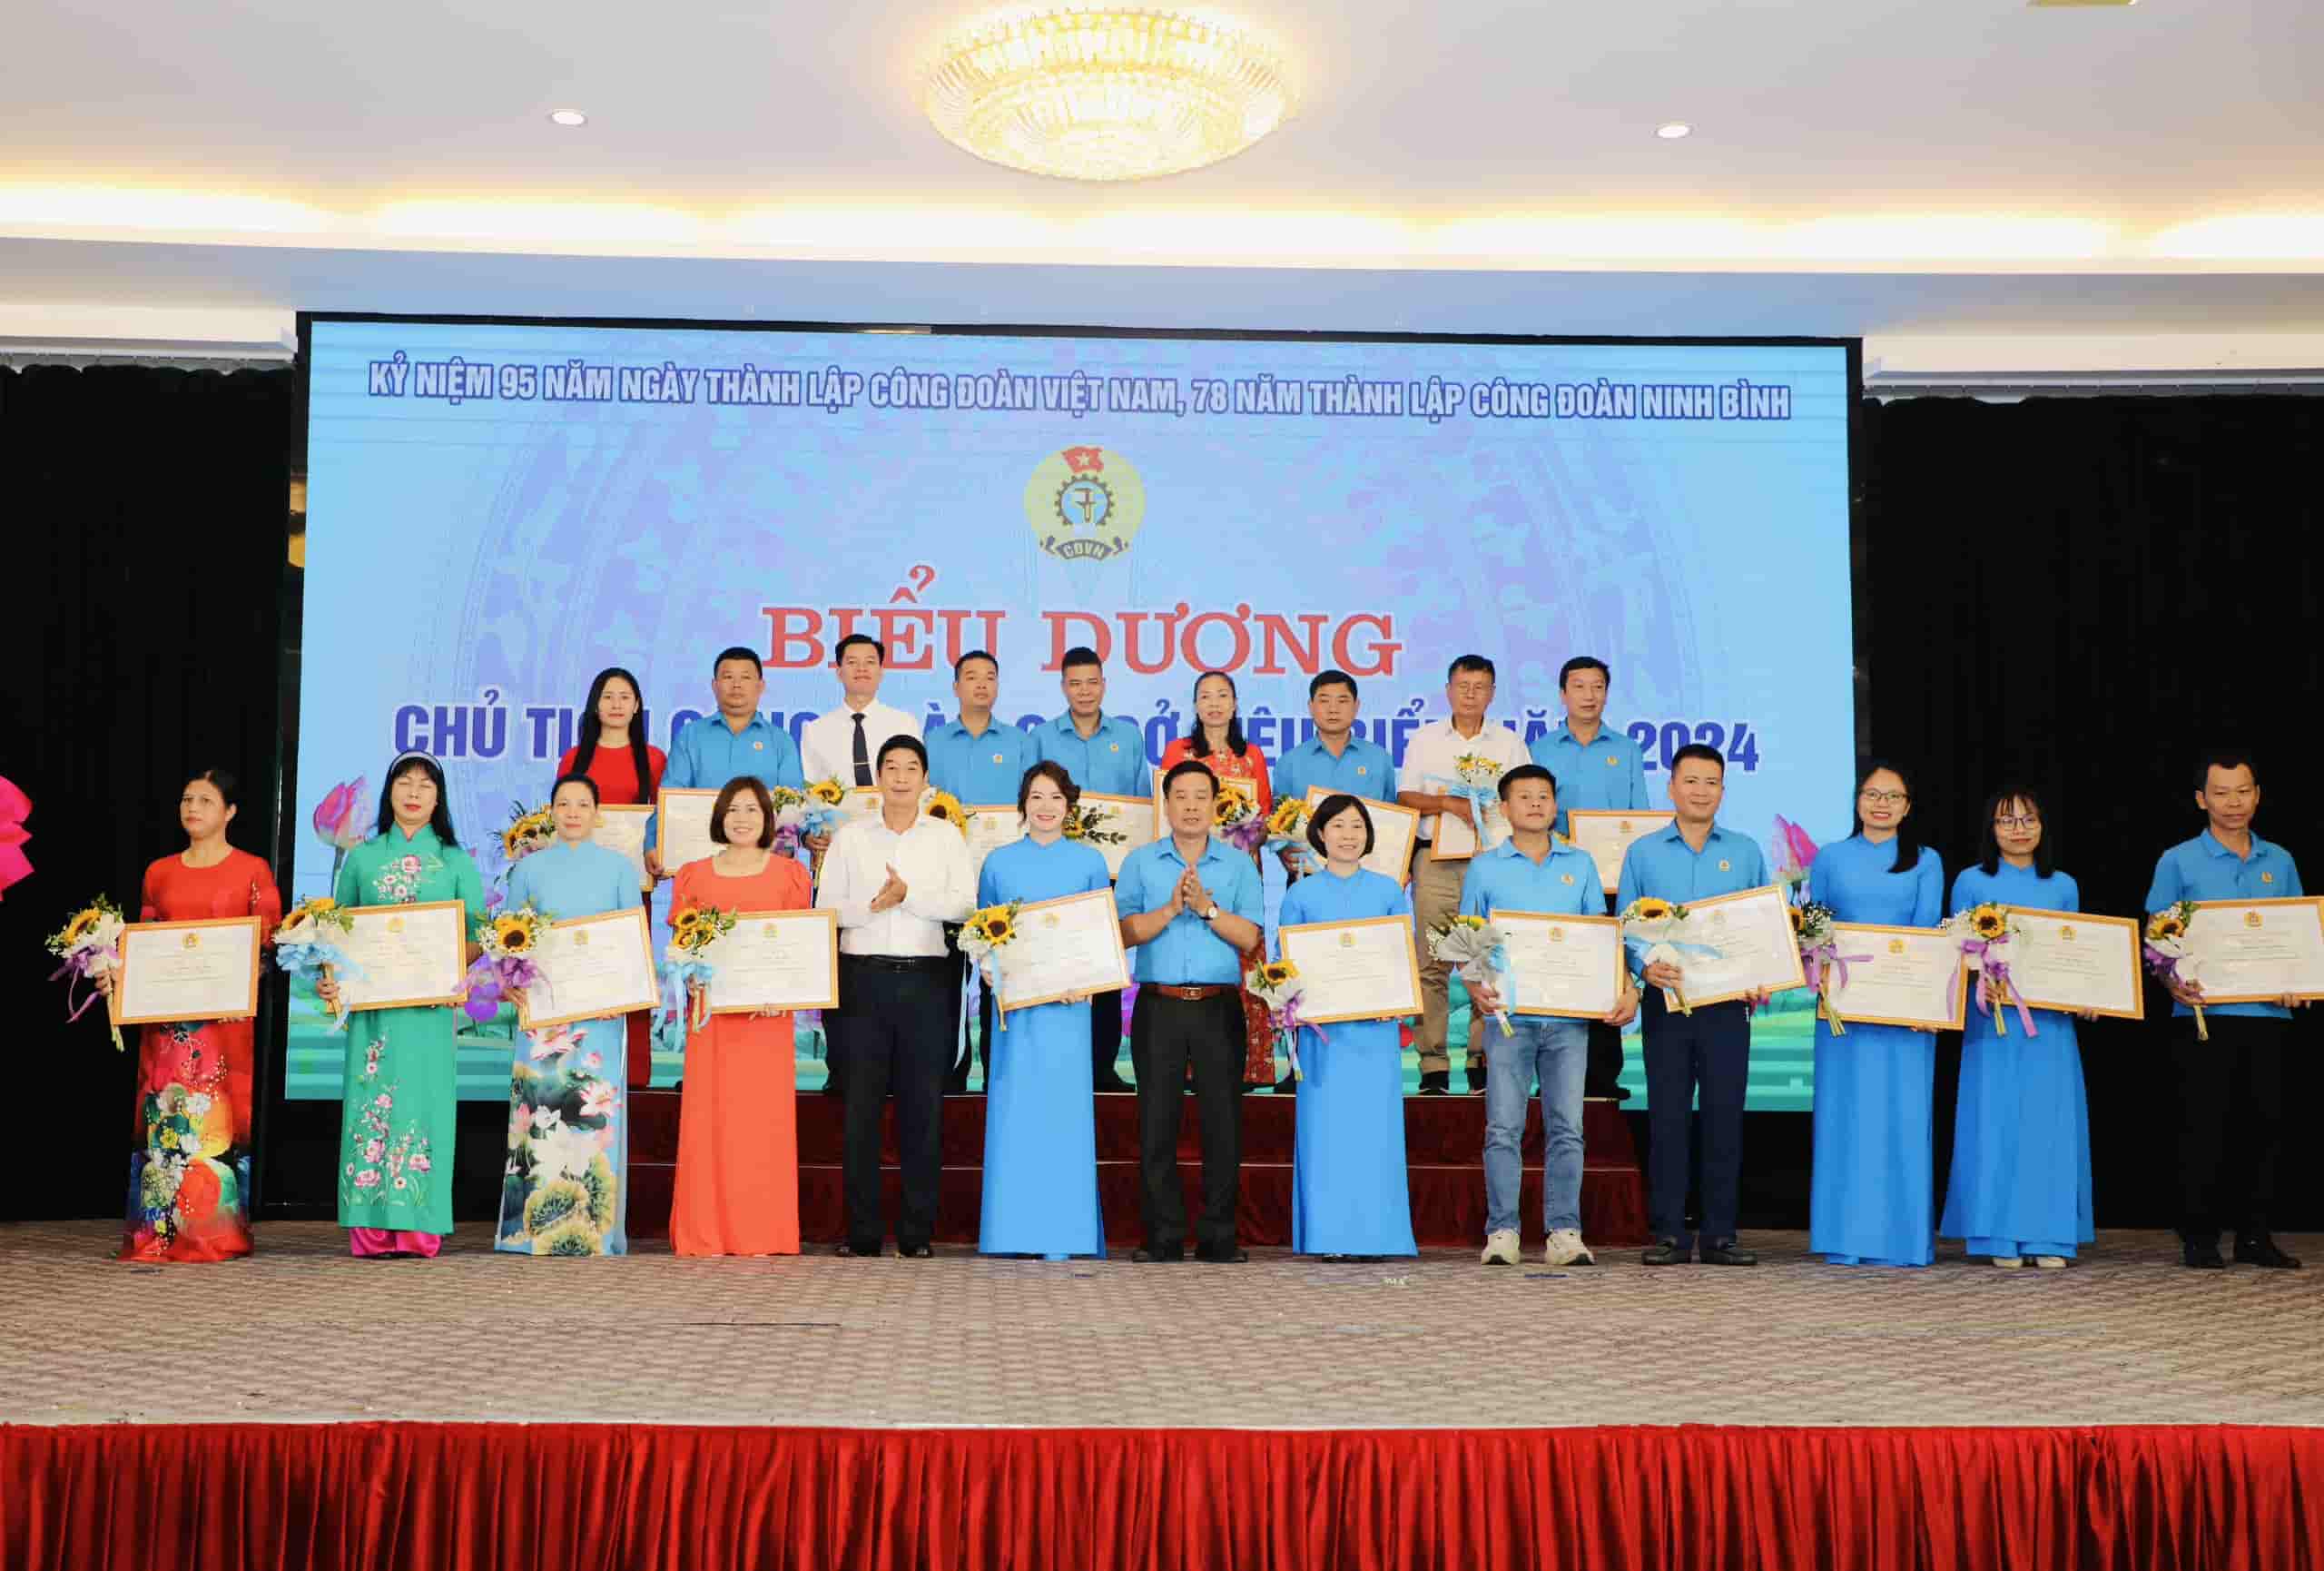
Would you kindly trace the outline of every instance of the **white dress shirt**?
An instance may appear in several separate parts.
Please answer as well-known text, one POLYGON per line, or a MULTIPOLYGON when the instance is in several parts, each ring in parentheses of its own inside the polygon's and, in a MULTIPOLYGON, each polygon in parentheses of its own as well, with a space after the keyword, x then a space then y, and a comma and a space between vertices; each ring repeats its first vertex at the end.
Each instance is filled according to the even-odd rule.
MULTIPOLYGON (((1479 754, 1494 759, 1502 773, 1531 759, 1517 731, 1487 716, 1477 737, 1462 736, 1449 718, 1434 721, 1417 728, 1408 739, 1403 761, 1396 766, 1399 788, 1433 795, 1449 794, 1441 782, 1455 778, 1455 760, 1464 754, 1479 754)), ((1422 841, 1434 839, 1437 815, 1423 815, 1416 833, 1422 841)))
POLYGON ((946 953, 941 924, 964 921, 973 907, 975 879, 964 836, 950 824, 922 817, 900 835, 878 815, 844 825, 835 833, 826 855, 814 905, 839 913, 841 953, 858 955, 940 956, 946 953), (891 866, 908 889, 903 902, 875 914, 869 906, 885 883, 891 866))
MULTIPOLYGON (((854 711, 842 705, 814 718, 803 727, 800 738, 803 770, 809 783, 831 777, 850 787, 856 784, 853 761, 854 711)), ((922 730, 912 716, 875 700, 863 709, 866 754, 876 784, 880 747, 891 736, 904 735, 918 739, 922 730)))

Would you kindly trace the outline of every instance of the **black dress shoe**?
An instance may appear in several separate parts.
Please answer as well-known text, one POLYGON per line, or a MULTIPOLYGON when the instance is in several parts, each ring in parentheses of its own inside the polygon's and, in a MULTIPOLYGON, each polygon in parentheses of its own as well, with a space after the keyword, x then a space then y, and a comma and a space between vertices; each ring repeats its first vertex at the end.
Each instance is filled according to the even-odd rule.
POLYGON ((2224 1270, 2226 1265, 2214 1238, 2198 1238, 2182 1235, 2182 1263, 2187 1269, 2224 1270))
POLYGON ((1243 1263, 1248 1261, 1247 1252, 1241 1248, 1230 1246, 1222 1250, 1205 1246, 1198 1247, 1196 1252, 1197 1260, 1206 1263, 1243 1263))
POLYGON ((1295 1095, 1297 1088, 1297 1076, 1287 1073, 1285 1077, 1274 1085, 1273 1090, 1275 1094, 1287 1095, 1295 1095))
POLYGON ((1163 1248, 1140 1248, 1135 1250, 1132 1259, 1137 1263, 1178 1263, 1184 1260, 1183 1245, 1163 1248))
POLYGON ((2232 1257, 2236 1263, 2277 1270, 2301 1270, 2301 1260, 2280 1251, 2269 1234, 2263 1232, 2255 1235, 2237 1237, 2232 1257))
POLYGON ((1692 1256, 1691 1247, 1681 1246, 1674 1238, 1661 1238, 1643 1250, 1640 1257, 1641 1264, 1648 1266, 1672 1266, 1690 1263, 1692 1256))
POLYGON ((1482 1093, 1487 1079, 1487 1066, 1471 1062, 1465 1068, 1468 1091, 1472 1094, 1482 1093))
POLYGON ((1715 1243, 1706 1242, 1700 1246, 1699 1259, 1708 1265, 1748 1267, 1757 1265, 1758 1260, 1755 1252, 1738 1246, 1735 1240, 1729 1240, 1715 1243))
POLYGON ((849 1240, 842 1243, 836 1251, 839 1256, 845 1258, 877 1258, 881 1252, 881 1242, 877 1240, 849 1240))
POLYGON ((1135 1088, 1131 1083, 1122 1079, 1117 1071, 1110 1066, 1093 1075, 1093 1090, 1097 1092, 1122 1093, 1133 1092, 1135 1088))
POLYGON ((1422 1072, 1417 1093, 1425 1096, 1449 1094, 1449 1071, 1422 1072))
POLYGON ((907 1244, 900 1244, 898 1251, 900 1258, 911 1259, 927 1259, 932 1257, 932 1246, 926 1242, 907 1244))

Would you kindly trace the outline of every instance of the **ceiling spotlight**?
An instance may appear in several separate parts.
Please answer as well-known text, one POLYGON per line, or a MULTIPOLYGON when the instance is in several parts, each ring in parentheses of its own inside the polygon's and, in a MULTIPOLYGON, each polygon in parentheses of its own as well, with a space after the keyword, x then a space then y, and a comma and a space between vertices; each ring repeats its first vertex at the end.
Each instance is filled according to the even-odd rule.
POLYGON ((1690 135, 1692 128, 1689 124, 1681 122, 1669 122, 1657 127, 1656 135, 1664 140, 1678 140, 1690 135))
POLYGON ((581 111, 571 109, 558 109, 549 113, 547 117, 552 123, 563 127, 578 127, 586 124, 588 116, 581 111))

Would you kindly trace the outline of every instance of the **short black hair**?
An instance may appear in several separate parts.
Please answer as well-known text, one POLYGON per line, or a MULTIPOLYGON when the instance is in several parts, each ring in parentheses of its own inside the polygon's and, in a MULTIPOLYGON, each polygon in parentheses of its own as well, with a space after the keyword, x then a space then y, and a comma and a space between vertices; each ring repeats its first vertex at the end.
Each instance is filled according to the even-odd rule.
POLYGON ((238 805, 239 779, 232 772, 220 767, 209 767, 192 772, 182 784, 182 795, 183 787, 198 782, 209 784, 217 791, 225 807, 233 808, 238 805))
POLYGON ((1360 699, 1360 690, 1354 677, 1344 671, 1335 668, 1327 668, 1313 677, 1308 686, 1308 696, 1312 701, 1324 687, 1335 685, 1344 686, 1349 689, 1352 698, 1360 699))
POLYGON ((1583 655, 1572 657, 1563 663, 1559 671, 1558 687, 1562 692, 1570 677, 1577 671, 1594 669, 1600 674, 1610 687, 1610 667, 1597 657, 1583 655))
POLYGON ((776 814, 770 794, 763 782, 753 776, 741 776, 729 780, 714 800, 709 830, 711 840, 722 845, 733 844, 727 839, 724 820, 736 797, 747 794, 753 797, 763 815, 763 823, 756 846, 765 850, 773 846, 777 830, 776 814))
MULTIPOLYGON (((1987 802, 1983 815, 1981 852, 1978 865, 1988 877, 1998 874, 2002 855, 1995 822, 2003 808, 2013 802, 2024 802, 2037 820, 2045 817, 2038 794, 2022 784, 2007 783, 1994 793, 1987 802)), ((2046 823, 2033 855, 2036 875, 2048 878, 2055 870, 2055 852, 2046 823)))
POLYGON ((2213 766, 2228 772, 2239 767, 2250 768, 2255 786, 2260 781, 2255 757, 2247 749, 2230 746, 2216 746, 2206 749, 2198 755, 2194 769, 2193 788, 2199 793, 2207 788, 2209 772, 2213 766))
POLYGON ((1536 763, 1529 763, 1515 766, 1502 775, 1498 786, 1499 797, 1506 802, 1514 785, 1530 780, 1539 780, 1548 784, 1553 799, 1558 795, 1558 783, 1553 774, 1546 767, 1536 763))
POLYGON ((1689 743, 1678 749, 1673 755, 1668 766, 1669 770, 1674 773, 1680 765, 1690 760, 1700 760, 1711 762, 1718 766, 1723 777, 1726 763, 1723 754, 1718 749, 1705 744, 1689 743))
POLYGON ((1328 795, 1320 802, 1311 813, 1306 836, 1309 845, 1320 855, 1329 856, 1321 835, 1324 825, 1352 807, 1360 815, 1365 829, 1364 856, 1370 856, 1376 844, 1374 825, 1368 810, 1362 800, 1351 794, 1341 793, 1328 795))
POLYGON ((1172 766, 1164 776, 1160 790, 1161 795, 1167 798, 1176 780, 1185 776, 1198 775, 1211 782, 1215 797, 1219 788, 1217 776, 1209 766, 1194 758, 1187 758, 1172 766))
POLYGON ((1492 661, 1487 657, 1474 653, 1459 656, 1447 667, 1447 682, 1451 682, 1456 675, 1463 671, 1481 672, 1497 684, 1497 672, 1492 661))
POLYGON ((729 660, 736 659, 748 660, 763 677, 763 668, 760 657, 753 649, 746 647, 734 646, 724 649, 716 656, 714 661, 714 677, 718 668, 729 660))
POLYGON ((917 758, 925 773, 928 766, 928 755, 924 745, 920 738, 907 734, 898 734, 889 737, 879 746, 874 764, 875 770, 883 767, 885 760, 893 751, 908 750, 917 758))
POLYGON ((570 771, 557 776, 552 787, 550 804, 554 803, 556 794, 567 784, 577 784, 586 786, 595 804, 601 805, 602 799, 598 785, 591 776, 577 771, 570 771))
POLYGON ((985 649, 973 649, 963 654, 956 659, 953 667, 953 678, 957 683, 966 664, 973 660, 983 660, 993 665, 997 676, 999 664, 996 657, 985 649))
POLYGON ((886 656, 885 646, 879 640, 863 633, 850 633, 840 639, 833 648, 833 662, 835 667, 843 659, 848 650, 855 646, 868 646, 876 652, 883 667, 886 656))
POLYGON ((1076 646, 1068 649, 1060 659, 1059 667, 1061 673, 1081 666, 1097 666, 1102 669, 1103 660, 1094 649, 1087 646, 1076 646))

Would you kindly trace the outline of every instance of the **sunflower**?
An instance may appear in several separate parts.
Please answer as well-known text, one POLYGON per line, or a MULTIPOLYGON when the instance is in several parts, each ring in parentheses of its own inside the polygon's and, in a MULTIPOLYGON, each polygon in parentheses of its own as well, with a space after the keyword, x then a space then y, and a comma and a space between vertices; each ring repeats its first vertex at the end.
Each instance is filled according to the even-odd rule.
POLYGON ((950 794, 940 790, 933 793, 924 811, 926 816, 952 825, 965 834, 968 827, 968 816, 958 799, 950 794))
POLYGON ((531 924, 522 915, 511 914, 496 918, 494 932, 497 944, 504 953, 521 953, 530 948, 534 937, 531 924))
POLYGON ((1279 987, 1298 976, 1295 963, 1284 960, 1275 960, 1263 963, 1258 969, 1261 981, 1270 987, 1279 987))
POLYGON ((1250 800, 1237 787, 1223 784, 1214 804, 1214 821, 1218 825, 1229 825, 1240 820, 1249 809, 1250 800))
POLYGON ((673 934, 683 936, 699 931, 711 921, 707 913, 698 907, 691 907, 679 912, 672 920, 673 934))
POLYGON ((2006 930, 2007 923, 2006 914, 1995 907, 1982 906, 1972 914, 1972 928, 1979 938, 1989 941, 2001 937, 2006 930))
POLYGON ((1632 914, 1636 919, 1642 921, 1659 921, 1669 918, 1674 911, 1669 902, 1657 897, 1643 897, 1635 904, 1632 914))
POLYGON ((1013 937, 1014 929, 1012 921, 1004 914, 995 914, 985 920, 981 928, 981 934, 986 941, 995 945, 1004 944, 1013 937))
POLYGON ((2150 922, 2148 932, 2150 937, 2169 939, 2181 937, 2186 930, 2186 924, 2176 915, 2165 913, 2158 914, 2150 922))
POLYGON ((824 779, 817 782, 807 787, 807 795, 813 800, 825 805, 834 806, 843 805, 846 799, 846 790, 834 779, 824 779))
POLYGON ((63 933, 62 942, 68 946, 77 942, 100 922, 104 914, 102 909, 93 905, 75 914, 63 933))
POLYGON ((1304 799, 1291 798, 1278 805, 1270 817, 1268 827, 1271 833, 1277 835, 1288 835, 1297 833, 1307 816, 1307 805, 1304 799))
POLYGON ((1790 922, 1795 935, 1805 932, 1807 920, 1804 907, 1793 906, 1787 909, 1790 922))

